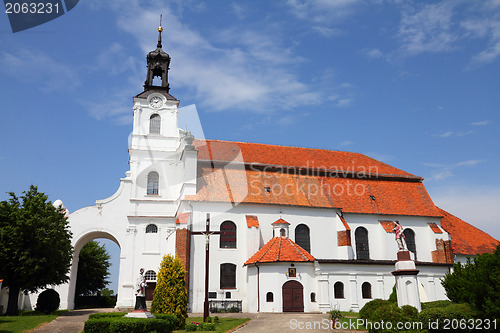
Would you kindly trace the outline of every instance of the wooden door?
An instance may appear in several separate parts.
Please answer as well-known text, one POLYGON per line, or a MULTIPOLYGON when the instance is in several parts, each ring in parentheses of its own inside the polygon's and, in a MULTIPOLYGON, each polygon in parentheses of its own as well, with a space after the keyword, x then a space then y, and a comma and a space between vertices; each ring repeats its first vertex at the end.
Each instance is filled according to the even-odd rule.
POLYGON ((303 287, 301 283, 297 281, 289 281, 282 285, 283 310, 283 312, 304 312, 303 289, 303 287))
POLYGON ((156 282, 147 282, 146 293, 146 301, 151 301, 153 300, 153 296, 154 290, 156 286, 156 282))

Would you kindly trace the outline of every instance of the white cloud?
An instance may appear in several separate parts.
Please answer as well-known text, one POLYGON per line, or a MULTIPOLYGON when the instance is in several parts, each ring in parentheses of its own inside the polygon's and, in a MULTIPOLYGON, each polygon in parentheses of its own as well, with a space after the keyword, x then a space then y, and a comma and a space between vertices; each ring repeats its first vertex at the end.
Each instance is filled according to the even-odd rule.
POLYGON ((387 163, 393 160, 394 158, 394 156, 389 154, 378 153, 374 152, 369 152, 364 154, 375 159, 382 162, 387 163))
POLYGON ((429 4, 416 11, 413 8, 403 11, 398 34, 397 36, 402 44, 401 48, 406 55, 416 55, 427 52, 435 53, 438 52, 449 51, 453 49, 453 44, 459 37, 452 28, 452 18, 454 2, 441 2, 434 4, 429 4))
POLYGON ((384 54, 383 53, 382 51, 377 48, 373 48, 375 49, 368 49, 364 50, 364 54, 369 58, 374 59, 382 58, 384 54))
POLYGON ((473 122, 470 124, 473 126, 485 126, 489 124, 489 121, 487 120, 483 120, 485 121, 481 121, 473 122))
POLYGON ((288 0, 287 3, 295 16, 301 19, 308 20, 319 23, 326 23, 331 24, 343 19, 353 14, 356 5, 362 2, 361 0, 338 0, 334 1, 328 0, 318 0, 314 1, 300 0, 288 0))
POLYGON ((468 130, 466 131, 458 131, 460 132, 452 131, 446 131, 439 134, 432 134, 432 136, 437 137, 443 138, 456 137, 460 137, 467 136, 475 132, 472 130, 468 130))
POLYGON ((344 141, 339 144, 340 147, 343 148, 349 146, 350 146, 354 143, 352 141, 346 140, 348 141, 344 141))
POLYGON ((36 82, 36 86, 45 92, 72 90, 80 85, 80 77, 73 67, 60 60, 50 56, 39 50, 27 49, 26 46, 20 46, 13 52, 0 51, 0 71, 19 80, 29 83, 36 82))
POLYGON ((247 9, 240 3, 232 2, 231 4, 231 8, 232 10, 239 19, 241 19, 245 18, 247 9))
POLYGON ((457 168, 464 167, 470 167, 475 166, 486 161, 482 160, 474 160, 466 160, 462 161, 452 164, 426 163, 422 163, 422 165, 435 169, 430 172, 431 176, 430 176, 429 180, 441 181, 454 176, 453 170, 457 168))
POLYGON ((428 189, 435 204, 445 210, 493 236, 497 239, 500 239, 500 228, 497 227, 500 220, 500 211, 497 207, 500 200, 500 188, 488 188, 477 186, 463 186, 454 188, 438 188, 432 191, 428 189))
POLYGON ((164 12, 164 19, 168 24, 164 39, 164 48, 172 57, 170 76, 173 87, 185 87, 200 101, 199 106, 206 106, 216 111, 242 109, 257 112, 268 112, 278 108, 283 109, 318 103, 325 99, 322 91, 312 88, 298 78, 294 71, 293 65, 303 60, 295 56, 290 49, 280 46, 280 41, 275 39, 273 35, 255 31, 227 30, 222 31, 214 37, 194 30, 184 24, 166 8, 154 8, 146 9, 143 7, 120 12, 118 26, 135 37, 145 53, 151 50, 154 43, 151 27, 143 23, 156 20, 158 11, 164 12), (213 43, 211 37, 218 42, 213 43))

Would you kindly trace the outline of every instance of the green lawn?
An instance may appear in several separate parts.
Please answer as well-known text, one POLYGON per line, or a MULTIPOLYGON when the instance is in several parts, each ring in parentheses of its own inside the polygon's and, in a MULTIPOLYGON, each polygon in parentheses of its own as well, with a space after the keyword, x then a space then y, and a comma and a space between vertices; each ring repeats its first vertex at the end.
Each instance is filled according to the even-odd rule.
POLYGON ((36 311, 32 311, 24 312, 19 316, 0 316, 0 333, 21 333, 26 331, 37 327, 44 323, 52 321, 54 319, 58 316, 67 311, 68 310, 58 310, 51 314, 47 315, 36 311))
MULTIPOLYGON (((216 331, 211 331, 214 332, 226 332, 250 320, 249 318, 237 318, 223 317, 219 317, 219 324, 216 325, 216 331)), ((186 323, 193 323, 191 322, 199 323, 203 322, 203 318, 201 317, 189 317, 186 319, 186 323)), ((182 333, 187 332, 184 330, 180 330, 174 332, 178 333, 182 333)))

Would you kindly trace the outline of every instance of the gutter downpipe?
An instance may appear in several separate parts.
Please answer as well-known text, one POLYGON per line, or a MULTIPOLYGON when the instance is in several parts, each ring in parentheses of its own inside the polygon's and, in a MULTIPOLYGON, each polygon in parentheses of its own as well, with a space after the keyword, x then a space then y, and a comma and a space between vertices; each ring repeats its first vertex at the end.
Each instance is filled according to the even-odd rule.
POLYGON ((259 314, 260 310, 260 270, 258 264, 255 264, 255 265, 257 269, 257 295, 258 307, 257 311, 259 314))

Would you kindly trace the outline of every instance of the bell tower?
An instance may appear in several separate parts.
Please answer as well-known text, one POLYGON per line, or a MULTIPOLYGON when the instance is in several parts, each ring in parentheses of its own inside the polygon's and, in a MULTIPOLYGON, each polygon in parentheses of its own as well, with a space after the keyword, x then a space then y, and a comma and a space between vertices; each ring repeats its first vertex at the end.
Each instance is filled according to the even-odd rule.
POLYGON ((167 53, 162 50, 162 43, 161 34, 163 30, 161 26, 161 17, 160 19, 160 25, 158 29, 159 34, 157 46, 156 50, 149 52, 147 56, 147 77, 144 86, 145 90, 156 89, 166 90, 167 94, 169 91, 168 72, 171 58, 167 53), (153 85, 153 81, 155 77, 159 77, 161 80, 161 86, 153 85))

